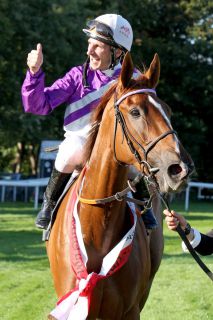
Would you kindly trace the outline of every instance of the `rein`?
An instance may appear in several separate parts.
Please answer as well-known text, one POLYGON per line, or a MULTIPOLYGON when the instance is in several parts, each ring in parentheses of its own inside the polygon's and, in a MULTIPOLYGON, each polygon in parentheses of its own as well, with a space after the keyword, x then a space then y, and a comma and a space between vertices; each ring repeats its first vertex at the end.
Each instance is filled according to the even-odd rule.
POLYGON ((148 201, 143 201, 133 198, 127 196, 127 194, 131 191, 135 193, 136 191, 135 186, 139 183, 142 178, 144 178, 144 174, 140 172, 135 178, 133 181, 128 180, 127 183, 128 183, 128 187, 121 191, 116 193, 116 194, 109 197, 98 199, 90 199, 82 198, 78 193, 78 199, 81 203, 93 205, 104 205, 108 203, 110 203, 114 201, 121 201, 125 200, 126 201, 135 203, 144 207, 144 210, 141 212, 144 213, 151 207, 152 196, 148 201))
MULTIPOLYGON (((180 237, 185 244, 188 250, 194 259, 198 264, 201 268, 207 275, 210 279, 212 282, 213 280, 213 274, 210 270, 203 262, 190 243, 184 232, 180 226, 180 223, 179 223, 176 229, 180 237)), ((160 192, 157 187, 158 194, 160 195, 161 199, 164 204, 165 208, 171 211, 168 202, 160 192)))
MULTIPOLYGON (((115 120, 114 139, 114 154, 115 160, 121 165, 125 165, 119 161, 116 156, 115 145, 116 135, 118 122, 121 126, 122 130, 124 136, 131 151, 134 155, 137 161, 138 161, 141 167, 142 163, 147 169, 151 177, 155 173, 160 169, 156 168, 152 168, 150 164, 147 161, 147 156, 150 150, 154 148, 154 147, 159 141, 165 137, 170 134, 176 134, 175 130, 170 130, 162 134, 153 141, 152 141, 147 150, 134 138, 128 129, 123 115, 119 108, 120 103, 129 96, 137 94, 142 94, 153 93, 156 95, 156 90, 147 88, 145 89, 140 89, 129 92, 120 97, 116 102, 116 93, 115 96, 114 108, 115 110, 115 116, 116 122, 115 120), (142 149, 144 156, 145 160, 141 159, 140 155, 134 146, 132 140, 142 149)), ((146 210, 150 208, 152 197, 148 201, 140 201, 140 200, 128 197, 127 194, 130 191, 136 192, 135 185, 143 178, 147 178, 147 174, 139 173, 131 183, 128 179, 128 187, 112 196, 100 199, 87 199, 83 198, 78 195, 79 201, 86 204, 103 205, 115 201, 115 200, 120 201, 124 200, 132 202, 141 205, 145 208, 142 213, 146 212, 146 210)))
MULTIPOLYGON (((170 130, 162 134, 153 141, 150 144, 146 150, 132 135, 129 130, 127 126, 123 115, 119 108, 120 103, 129 96, 137 94, 145 94, 152 93, 156 95, 156 91, 153 89, 146 88, 148 89, 140 89, 126 93, 117 100, 116 99, 116 92, 115 95, 114 107, 115 113, 114 142, 114 156, 117 163, 121 165, 125 165, 118 160, 116 156, 116 151, 115 144, 118 122, 121 126, 122 132, 125 138, 130 150, 135 157, 139 164, 146 168, 149 174, 140 172, 132 182, 128 181, 128 187, 112 196, 106 198, 98 199, 87 199, 83 198, 78 195, 79 201, 83 203, 95 205, 103 205, 111 202, 116 200, 117 201, 127 200, 144 206, 146 202, 138 200, 133 198, 127 197, 127 193, 131 191, 135 192, 136 191, 135 187, 143 177, 145 179, 148 186, 150 185, 154 186, 156 193, 158 193, 166 209, 170 210, 168 202, 160 192, 158 183, 154 175, 159 171, 159 168, 154 168, 148 163, 147 158, 148 154, 155 146, 159 141, 163 139, 170 134, 174 134, 177 135, 176 131, 170 130), (144 160, 142 160, 140 155, 134 146, 133 141, 143 152, 144 156, 144 160)), ((198 264, 211 280, 213 281, 213 274, 208 268, 202 261, 191 245, 185 234, 181 228, 179 223, 176 230, 186 246, 192 256, 198 264)), ((151 204, 154 193, 152 193, 148 202, 149 206, 151 204)), ((148 207, 146 205, 144 213, 148 207)))

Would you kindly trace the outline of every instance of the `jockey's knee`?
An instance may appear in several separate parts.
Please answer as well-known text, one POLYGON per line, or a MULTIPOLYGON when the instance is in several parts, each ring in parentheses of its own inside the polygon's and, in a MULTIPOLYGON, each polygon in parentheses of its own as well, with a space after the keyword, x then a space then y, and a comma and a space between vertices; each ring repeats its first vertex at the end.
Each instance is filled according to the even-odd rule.
POLYGON ((77 151, 77 148, 74 149, 72 148, 64 150, 64 148, 60 148, 55 161, 55 169, 63 173, 71 173, 82 164, 83 160, 83 154, 81 145, 77 151), (71 149, 71 153, 70 151, 71 149))
POLYGON ((71 173, 77 168, 81 165, 81 158, 79 154, 79 156, 75 155, 74 155, 70 157, 57 157, 55 161, 55 166, 56 170, 57 170, 63 173, 71 173))

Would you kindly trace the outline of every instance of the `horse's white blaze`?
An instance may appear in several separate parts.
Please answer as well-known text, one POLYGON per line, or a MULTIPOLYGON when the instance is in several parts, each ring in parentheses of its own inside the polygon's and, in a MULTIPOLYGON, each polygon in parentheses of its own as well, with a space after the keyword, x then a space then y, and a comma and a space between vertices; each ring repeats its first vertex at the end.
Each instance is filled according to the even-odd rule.
POLYGON ((160 112, 166 121, 168 125, 170 128, 171 130, 172 128, 171 123, 169 119, 163 109, 161 105, 161 104, 154 100, 152 96, 148 95, 149 102, 153 104, 160 112))
MULTIPOLYGON (((155 106, 160 112, 164 118, 171 130, 173 130, 170 120, 167 116, 162 107, 161 104, 154 100, 152 96, 148 95, 149 102, 155 106)), ((176 143, 176 146, 175 151, 178 153, 180 153, 179 144, 179 142, 176 135, 173 135, 173 137, 176 143)))

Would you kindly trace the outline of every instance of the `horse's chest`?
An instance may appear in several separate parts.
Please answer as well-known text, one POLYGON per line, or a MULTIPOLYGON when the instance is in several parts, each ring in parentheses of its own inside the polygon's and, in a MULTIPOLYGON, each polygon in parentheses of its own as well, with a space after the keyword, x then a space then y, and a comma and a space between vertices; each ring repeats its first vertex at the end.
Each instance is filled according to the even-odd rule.
POLYGON ((128 260, 125 265, 111 276, 99 281, 93 291, 92 295, 90 311, 90 317, 87 319, 106 319, 115 320, 123 319, 128 310, 132 310, 132 318, 129 319, 135 319, 135 311, 139 317, 140 309, 139 307, 141 299, 143 299, 148 286, 149 286, 151 265, 150 262, 150 255, 148 241, 146 236, 136 234, 131 253, 128 260))

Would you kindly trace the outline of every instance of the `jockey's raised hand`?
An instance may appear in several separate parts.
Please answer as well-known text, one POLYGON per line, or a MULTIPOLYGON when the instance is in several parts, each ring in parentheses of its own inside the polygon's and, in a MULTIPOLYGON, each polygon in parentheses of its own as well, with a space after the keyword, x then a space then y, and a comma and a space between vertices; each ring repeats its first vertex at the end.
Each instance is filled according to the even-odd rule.
POLYGON ((31 73, 34 74, 38 72, 40 68, 43 63, 43 56, 42 49, 42 45, 39 43, 37 46, 36 50, 32 50, 28 55, 27 60, 27 64, 29 68, 31 73))

